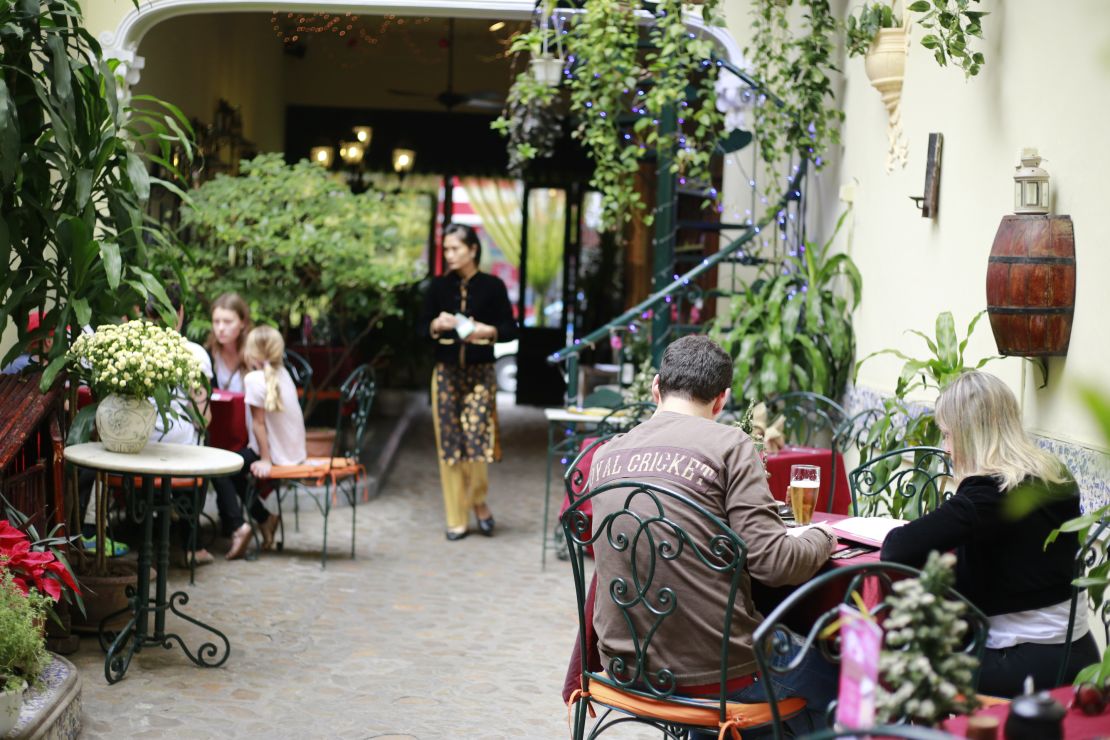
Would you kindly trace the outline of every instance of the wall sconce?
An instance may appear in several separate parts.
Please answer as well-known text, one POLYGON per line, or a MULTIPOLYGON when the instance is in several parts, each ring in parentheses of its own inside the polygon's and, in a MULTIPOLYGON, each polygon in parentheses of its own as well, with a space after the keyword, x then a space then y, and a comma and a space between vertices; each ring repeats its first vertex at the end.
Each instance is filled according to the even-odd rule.
POLYGON ((941 167, 941 158, 943 146, 943 135, 939 133, 930 133, 929 137, 924 192, 923 196, 910 196, 920 210, 923 217, 936 219, 939 200, 939 186, 941 167))
POLYGON ((1016 214, 1047 214, 1049 210, 1049 173, 1039 166, 1042 159, 1038 154, 1036 148, 1023 148, 1020 155, 1021 164, 1016 167, 1014 197, 1014 210, 1016 214))
POLYGON ((312 162, 326 169, 330 169, 334 160, 334 149, 329 146, 317 146, 310 149, 310 158, 312 162))
POLYGON ((356 137, 357 142, 361 145, 364 151, 368 149, 372 140, 373 130, 371 126, 356 126, 352 129, 356 137))
POLYGON ((392 155, 392 165, 395 172, 400 175, 404 175, 412 171, 415 161, 416 154, 414 150, 403 148, 394 148, 392 155))
POLYGON ((341 142, 339 152, 340 158, 348 165, 354 166, 359 164, 363 161, 364 151, 363 145, 357 142, 341 142))

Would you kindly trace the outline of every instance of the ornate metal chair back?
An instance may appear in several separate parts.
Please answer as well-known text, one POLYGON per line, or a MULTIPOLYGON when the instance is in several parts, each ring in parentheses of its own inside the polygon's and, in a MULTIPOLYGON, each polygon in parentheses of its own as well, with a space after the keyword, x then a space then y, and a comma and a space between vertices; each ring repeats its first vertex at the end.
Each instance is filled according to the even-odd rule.
MULTIPOLYGON (((831 626, 840 620, 840 604, 858 605, 853 595, 888 594, 894 581, 909 577, 920 577, 919 569, 893 562, 871 562, 848 565, 825 572, 796 589, 772 611, 756 629, 753 636, 753 647, 760 674, 775 721, 772 725, 775 740, 782 738, 782 724, 778 714, 776 700, 783 698, 774 696, 775 677, 794 671, 805 658, 809 648, 817 648, 826 660, 840 664, 840 636, 827 635, 831 626), (822 591, 834 587, 838 593, 843 586, 843 597, 815 618, 808 614, 808 605, 825 602, 822 591), (803 615, 808 631, 802 636, 788 625, 799 627, 798 621, 803 615)), ((948 599, 959 604, 968 625, 968 639, 964 652, 981 660, 985 649, 989 622, 985 615, 961 594, 953 589, 948 589, 948 599)), ((867 613, 873 617, 878 617, 890 609, 882 598, 876 598, 874 604, 867 604, 867 613)), ((835 715, 835 700, 827 709, 830 719, 835 715)), ((972 681, 978 685, 978 673, 972 681)))
POLYGON ((618 406, 604 416, 595 429, 591 432, 590 436, 598 435, 602 436, 620 432, 625 432, 652 416, 656 409, 656 404, 649 402, 638 402, 618 406))
POLYGON ((302 411, 306 408, 313 391, 312 381, 313 375, 312 367, 305 357, 291 350, 285 349, 284 364, 294 383, 301 390, 300 403, 302 411))
POLYGON ((954 491, 949 490, 952 474, 950 457, 943 449, 931 447, 906 447, 871 458, 848 473, 848 480, 851 491, 853 515, 887 514, 895 518, 917 518, 939 506, 942 501, 952 495, 954 491), (912 465, 905 467, 907 455, 912 458, 912 465))
POLYGON ((340 387, 340 394, 336 425, 336 431, 332 457, 360 460, 371 409, 376 391, 376 380, 372 368, 366 363, 355 368, 340 387))
MULTIPOLYGON (((606 549, 597 569, 597 602, 599 610, 604 598, 619 612, 628 631, 618 639, 629 648, 625 654, 611 656, 601 671, 591 671, 583 660, 582 687, 588 691, 591 682, 601 682, 625 692, 650 699, 682 703, 684 699, 676 694, 675 666, 666 664, 660 656, 661 645, 687 644, 677 614, 690 613, 699 605, 690 598, 689 582, 710 579, 720 583, 728 604, 720 615, 698 614, 699 620, 714 620, 720 628, 720 719, 724 723, 729 645, 735 604, 745 570, 747 546, 726 522, 680 493, 652 483, 625 480, 600 485, 575 500, 560 519, 568 545, 576 591, 582 655, 587 656, 587 548, 606 549), (583 509, 592 505, 596 512, 599 497, 608 497, 604 509, 612 512, 591 521, 583 509), (675 519, 693 524, 684 528, 675 519)), ((660 725, 640 716, 637 721, 660 725)), ((599 734, 600 721, 591 736, 599 734)))
POLYGON ((589 476, 590 470, 589 462, 597 449, 617 435, 620 432, 611 432, 592 439, 581 449, 573 460, 569 463, 563 476, 565 489, 568 497, 571 502, 579 495, 585 491, 589 476))
POLYGON ((1065 642, 1065 649, 1060 665, 1056 685, 1064 685, 1067 681, 1067 672, 1080 598, 1088 597, 1103 631, 1101 645, 1110 644, 1110 601, 1106 601, 1108 582, 1110 578, 1110 517, 1105 517, 1090 526, 1086 537, 1077 551, 1074 567, 1068 627, 1065 642))

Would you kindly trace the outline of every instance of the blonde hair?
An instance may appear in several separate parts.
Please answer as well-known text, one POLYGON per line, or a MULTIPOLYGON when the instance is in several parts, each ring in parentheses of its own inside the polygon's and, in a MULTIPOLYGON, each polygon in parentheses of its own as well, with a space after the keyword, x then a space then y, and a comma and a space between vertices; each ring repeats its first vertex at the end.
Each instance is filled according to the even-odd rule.
MULTIPOLYGON (((247 366, 243 355, 246 338, 252 327, 249 305, 245 301, 238 293, 231 292, 222 294, 212 303, 209 314, 211 316, 217 308, 234 312, 239 318, 243 325, 236 342, 236 348, 240 358, 240 368, 245 374, 247 366)), ((205 346, 214 357, 219 347, 214 331, 210 331, 205 346)))
POLYGON ((958 480, 973 475, 989 475, 999 480, 1003 491, 1012 490, 1030 475, 1049 483, 1058 484, 1070 480, 1066 468, 1055 456, 1041 449, 1031 441, 1023 429, 1019 406, 1013 393, 1000 379, 988 373, 970 370, 959 376, 941 392, 935 407, 936 422, 949 433, 955 474, 958 480))
POLYGON ((284 342, 280 333, 270 326, 263 325, 253 328, 247 337, 243 352, 244 358, 249 364, 257 363, 262 365, 266 389, 264 407, 266 411, 282 411, 283 407, 278 384, 280 373, 283 367, 284 342))

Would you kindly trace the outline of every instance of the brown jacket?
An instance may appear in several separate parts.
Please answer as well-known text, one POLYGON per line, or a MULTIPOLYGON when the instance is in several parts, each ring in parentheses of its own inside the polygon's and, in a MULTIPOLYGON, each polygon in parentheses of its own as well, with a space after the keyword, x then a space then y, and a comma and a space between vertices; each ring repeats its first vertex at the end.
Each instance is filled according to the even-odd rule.
MULTIPOLYGON (((742 430, 700 417, 660 410, 650 419, 599 448, 591 466, 590 489, 621 479, 655 483, 683 494, 724 521, 743 539, 748 549, 746 572, 742 574, 731 626, 728 679, 755 671, 752 634, 762 619, 751 599, 751 577, 770 586, 804 583, 826 562, 836 543, 820 530, 810 530, 797 537, 789 535, 768 488, 765 472, 751 439, 742 430)), ((679 686, 702 686, 719 681, 722 628, 729 587, 729 574, 717 573, 686 553, 672 562, 655 557, 656 572, 647 596, 658 607, 659 588, 674 589, 678 604, 674 614, 662 620, 648 651, 648 670, 671 669, 679 686)), ((626 557, 612 551, 605 533, 595 543, 598 592, 593 622, 603 663, 608 668, 611 659, 623 655, 631 666, 635 653, 624 611, 615 605, 609 589, 615 578, 628 577, 626 557)), ((707 520, 686 507, 665 507, 667 515, 690 534, 694 542, 706 544, 716 533, 707 520)), ((608 515, 623 508, 628 493, 619 489, 600 494, 592 500, 595 532, 608 515)), ((645 607, 630 611, 640 639, 648 635, 651 616, 645 607)), ((642 496, 633 502, 633 509, 646 513, 650 502, 642 496)))

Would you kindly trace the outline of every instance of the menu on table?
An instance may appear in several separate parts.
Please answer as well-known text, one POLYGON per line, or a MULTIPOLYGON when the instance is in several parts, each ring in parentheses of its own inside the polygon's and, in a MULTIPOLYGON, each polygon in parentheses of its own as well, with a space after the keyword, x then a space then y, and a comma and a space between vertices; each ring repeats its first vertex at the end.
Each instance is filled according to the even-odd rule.
POLYGON ((881 547, 884 539, 890 531, 908 522, 907 520, 882 517, 850 517, 845 519, 828 522, 839 538, 877 547, 881 547))

